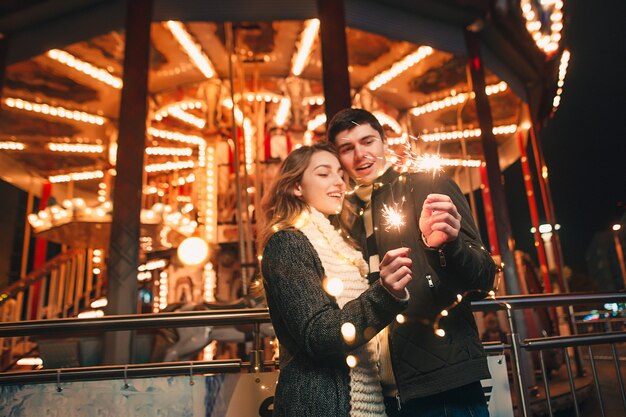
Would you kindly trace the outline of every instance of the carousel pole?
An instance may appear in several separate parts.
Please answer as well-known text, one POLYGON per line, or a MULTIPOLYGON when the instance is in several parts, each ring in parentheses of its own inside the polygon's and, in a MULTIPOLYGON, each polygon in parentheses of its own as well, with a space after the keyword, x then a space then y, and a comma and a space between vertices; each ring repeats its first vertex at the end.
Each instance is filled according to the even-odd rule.
MULTIPOLYGON (((544 285, 544 292, 548 293, 552 293, 552 287, 549 272, 548 264, 546 256, 546 250, 539 229, 539 221, 537 203, 525 145, 524 142, 522 131, 518 129, 517 134, 518 144, 520 151, 520 158, 526 192, 531 218, 531 222, 534 229, 534 243, 536 248, 542 274, 544 285)), ((552 330, 554 335, 558 335, 558 318, 555 306, 548 309, 554 328, 552 330)))
POLYGON ((552 288, 550 279, 544 244, 539 229, 539 220, 536 200, 526 151, 524 143, 522 131, 518 129, 517 136, 521 159, 520 158, 527 197, 531 218, 532 225, 535 230, 534 235, 534 243, 536 248, 544 283, 544 291, 551 294, 552 288))
MULTIPOLYGON (((536 122, 530 105, 526 103, 528 113, 531 125, 529 131, 530 137, 538 180, 547 221, 552 227, 550 238, 552 245, 559 288, 561 292, 570 293, 569 286, 563 274, 563 255, 558 232, 555 227, 556 223, 555 213, 548 180, 548 171, 543 154, 542 150, 538 143, 537 132, 539 128, 536 122)), ((570 334, 577 334, 577 327, 575 321, 575 316, 573 306, 569 305, 566 314, 567 325, 566 329, 569 329, 570 334)), ((581 355, 579 349, 574 347, 574 357, 578 376, 584 376, 584 371, 581 355)))
MULTIPOLYGON (((474 190, 472 176, 470 167, 467 166, 463 168, 465 173, 468 187, 469 191, 468 193, 470 202, 470 205, 475 224, 479 224, 475 198, 473 191, 474 190)), ((457 122, 457 129, 462 131, 463 127, 462 113, 468 101, 465 101, 462 105, 458 107, 456 116, 457 122)), ((463 136, 460 139, 463 160, 468 158, 466 140, 463 136)))
MULTIPOLYGON (((497 241, 501 256, 506 289, 508 294, 521 294, 521 284, 516 268, 514 254, 515 246, 511 231, 511 226, 507 201, 502 180, 502 173, 500 169, 497 145, 493 131, 493 121, 489 101, 485 91, 485 81, 483 64, 480 52, 480 41, 478 33, 468 28, 465 32, 465 37, 468 54, 468 81, 475 94, 475 103, 481 131, 481 139, 486 166, 487 177, 494 208, 493 212, 496 227, 497 241)), ((517 368, 521 371, 517 382, 523 409, 530 410, 528 396, 525 395, 527 388, 534 386, 534 376, 529 354, 519 354, 520 367, 517 368)), ((524 320, 523 311, 512 311, 512 318, 518 324, 519 336, 523 341, 527 336, 526 326, 520 325, 524 320)))
MULTIPOLYGON (((115 185, 113 191, 113 209, 108 265, 107 297, 108 301, 107 314, 137 314, 137 270, 139 262, 140 215, 142 200, 142 184, 144 169, 144 153, 146 133, 147 102, 150 40, 153 0, 127 0, 127 7, 123 81, 118 128, 119 133, 115 185)), ((106 332, 104 339, 104 364, 126 364, 132 362, 133 341, 132 332, 106 332)))
POLYGON ((239 255, 241 268, 242 286, 243 296, 247 295, 247 291, 249 279, 246 255, 245 234, 243 219, 242 184, 240 161, 240 148, 236 118, 235 119, 236 105, 234 91, 234 63, 235 57, 234 50, 235 50, 232 23, 224 23, 225 29, 226 45, 229 56, 229 66, 230 96, 232 104, 231 114, 232 124, 232 132, 234 147, 234 162, 235 184, 237 200, 237 217, 239 244, 239 255))
POLYGON ((494 256, 500 256, 498 241, 495 224, 493 205, 487 174, 486 164, 483 162, 479 168, 481 180, 481 189, 483 201, 485 219, 488 235, 490 249, 490 253, 494 256))
POLYGON ((475 100, 481 133, 482 144, 486 166, 487 177, 493 204, 498 246, 504 263, 504 273, 508 294, 520 294, 520 286, 515 265, 515 260, 513 255, 514 247, 514 242, 512 237, 508 206, 502 182, 502 173, 500 169, 497 145, 493 131, 493 123, 490 106, 485 90, 484 72, 480 55, 480 45, 477 32, 466 31, 466 40, 469 56, 469 81, 475 94, 475 100))
POLYGON ((320 32, 322 63, 323 82, 325 101, 325 112, 328 124, 333 116, 342 109, 351 107, 350 81, 348 69, 348 60, 347 43, 345 29, 345 11, 344 0, 317 0, 318 12, 320 23, 320 32))
MULTIPOLYGON (((39 280, 30 287, 28 296, 26 318, 28 320, 35 320, 39 319, 39 300, 41 296, 43 281, 39 280)), ((33 270, 38 268, 44 265, 46 261, 47 246, 48 242, 46 239, 36 238, 35 243, 33 266, 33 270)), ((49 181, 45 181, 42 186, 41 197, 39 203, 39 210, 45 209, 51 195, 52 185, 49 181)))
POLYGON ((527 105, 527 111, 529 115, 531 126, 529 130, 530 137, 538 180, 547 221, 552 227, 552 233, 551 238, 558 281, 561 292, 569 293, 569 286, 564 278, 562 266, 563 266, 563 259, 559 236, 555 228, 556 222, 554 208, 548 181, 548 172, 543 155, 542 149, 538 146, 537 133, 538 126, 536 124, 528 102, 527 105))

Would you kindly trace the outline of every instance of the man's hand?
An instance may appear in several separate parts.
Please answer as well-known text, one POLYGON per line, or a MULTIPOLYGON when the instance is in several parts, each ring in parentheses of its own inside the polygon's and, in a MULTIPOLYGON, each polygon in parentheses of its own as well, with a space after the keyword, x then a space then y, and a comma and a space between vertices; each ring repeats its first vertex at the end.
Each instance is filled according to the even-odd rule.
POLYGON ((458 212, 456 207, 449 196, 441 194, 429 194, 424 202, 419 220, 419 227, 425 239, 425 242, 428 246, 437 248, 441 247, 444 243, 454 241, 458 236, 461 226, 461 216, 458 212))
POLYGON ((391 294, 400 299, 406 299, 406 294, 405 287, 412 279, 412 260, 408 257, 409 253, 409 248, 403 247, 387 251, 384 256, 379 266, 380 272, 380 279, 382 284, 391 294))

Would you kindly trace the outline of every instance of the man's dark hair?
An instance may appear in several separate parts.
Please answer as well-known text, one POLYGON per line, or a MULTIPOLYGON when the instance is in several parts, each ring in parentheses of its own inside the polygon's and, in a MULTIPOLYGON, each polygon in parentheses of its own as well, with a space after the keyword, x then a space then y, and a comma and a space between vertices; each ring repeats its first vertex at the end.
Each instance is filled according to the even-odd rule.
POLYGON ((328 126, 327 135, 327 140, 334 144, 336 139, 337 134, 345 130, 350 130, 359 125, 364 124, 368 124, 380 134, 381 139, 385 139, 384 131, 380 123, 374 115, 368 111, 357 108, 347 108, 341 110, 333 116, 328 126))

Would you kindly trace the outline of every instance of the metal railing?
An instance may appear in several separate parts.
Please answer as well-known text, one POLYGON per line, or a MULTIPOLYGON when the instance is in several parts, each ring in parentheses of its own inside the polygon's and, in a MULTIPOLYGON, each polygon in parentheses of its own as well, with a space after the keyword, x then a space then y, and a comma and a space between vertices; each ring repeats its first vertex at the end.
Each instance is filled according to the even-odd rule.
MULTIPOLYGON (((144 377, 200 374, 210 372, 236 372, 247 366, 257 371, 269 366, 276 366, 276 361, 258 362, 259 355, 253 355, 259 348, 258 331, 260 324, 271 321, 266 308, 184 312, 119 316, 107 316, 99 318, 43 320, 0 324, 0 338, 28 335, 67 334, 89 331, 113 331, 171 327, 213 326, 253 324, 256 331, 255 344, 250 363, 239 360, 200 361, 153 364, 105 366, 14 372, 0 374, 0 384, 55 382, 97 379, 119 379, 131 377, 144 377)), ((489 352, 510 351, 514 383, 517 393, 517 406, 522 416, 531 416, 529 385, 520 369, 520 358, 524 352, 539 351, 543 379, 545 387, 548 413, 552 416, 553 411, 550 402, 550 389, 542 351, 549 349, 563 349, 576 416, 580 415, 568 349, 588 346, 596 391, 603 416, 602 395, 598 381, 592 346, 607 344, 611 346, 623 403, 626 411, 626 398, 615 343, 626 342, 626 332, 617 332, 536 338, 521 340, 517 329, 519 324, 515 320, 513 312, 522 309, 626 302, 626 293, 609 293, 605 294, 550 294, 500 297, 496 300, 488 299, 472 302, 473 309, 477 311, 506 310, 510 328, 510 343, 487 343, 484 348, 489 352)))
POLYGON ((546 394, 546 404, 549 416, 553 416, 549 384, 543 354, 546 349, 562 349, 565 361, 575 414, 579 417, 580 412, 568 348, 577 348, 583 346, 588 346, 595 388, 599 403, 602 416, 605 416, 602 394, 600 388, 592 346, 604 344, 610 344, 618 383, 624 409, 626 413, 626 397, 616 347, 616 343, 626 342, 626 332, 598 333, 536 338, 521 340, 517 331, 518 325, 513 314, 516 310, 565 306, 569 306, 626 302, 626 293, 606 293, 602 294, 584 293, 575 294, 548 294, 498 297, 496 300, 488 299, 472 302, 472 306, 475 311, 488 311, 505 310, 511 331, 510 336, 510 347, 515 386, 518 396, 518 408, 524 417, 533 415, 530 405, 529 384, 525 377, 525 373, 521 371, 521 357, 524 351, 539 351, 542 377, 546 394))
POLYGON ((4 323, 0 323, 0 338, 60 334, 67 335, 86 332, 122 331, 146 329, 206 326, 215 326, 253 324, 255 336, 250 361, 242 361, 238 359, 205 361, 194 361, 102 366, 74 368, 49 369, 21 372, 10 372, 0 373, 0 384, 29 384, 49 382, 56 382, 58 387, 61 382, 67 382, 104 379, 118 379, 181 375, 191 375, 210 373, 238 372, 245 368, 257 371, 277 366, 277 361, 263 361, 260 352, 259 326, 263 323, 270 323, 270 317, 267 308, 238 309, 211 311, 195 311, 151 314, 106 316, 98 318, 75 318, 4 323))

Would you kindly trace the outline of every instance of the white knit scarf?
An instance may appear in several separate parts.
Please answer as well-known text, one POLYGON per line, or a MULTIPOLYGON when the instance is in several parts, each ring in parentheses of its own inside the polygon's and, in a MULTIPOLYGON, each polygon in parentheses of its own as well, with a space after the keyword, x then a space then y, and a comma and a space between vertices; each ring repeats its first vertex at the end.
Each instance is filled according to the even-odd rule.
MULTIPOLYGON (((363 259, 361 253, 346 243, 339 233, 322 213, 311 207, 311 212, 307 219, 299 229, 305 234, 316 250, 324 268, 327 279, 336 278, 340 279, 343 284, 343 291, 335 297, 341 309, 348 302, 356 298, 368 288, 367 276, 368 272, 368 265, 363 259)), ((377 339, 373 338, 370 342, 350 352, 356 359, 356 366, 350 368, 350 402, 351 406, 350 417, 376 417, 386 416, 378 368, 377 339)))

